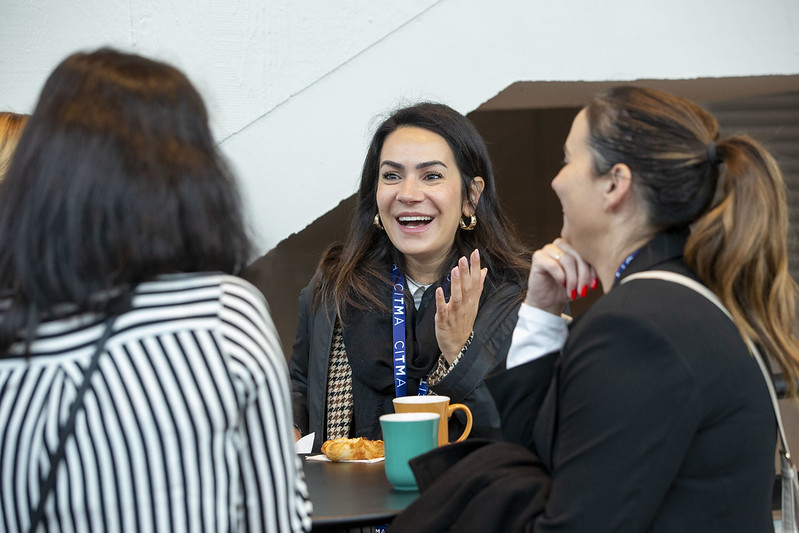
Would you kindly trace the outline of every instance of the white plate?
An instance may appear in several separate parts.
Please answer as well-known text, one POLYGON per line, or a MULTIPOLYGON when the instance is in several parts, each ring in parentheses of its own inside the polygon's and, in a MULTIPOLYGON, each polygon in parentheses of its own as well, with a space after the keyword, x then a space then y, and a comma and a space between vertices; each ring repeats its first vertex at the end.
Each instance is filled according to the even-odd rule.
MULTIPOLYGON (((384 457, 374 459, 366 460, 345 460, 337 461, 335 462, 348 463, 375 463, 384 461, 384 457)), ((323 454, 316 455, 311 455, 306 457, 306 461, 327 462, 334 462, 329 459, 323 454)))

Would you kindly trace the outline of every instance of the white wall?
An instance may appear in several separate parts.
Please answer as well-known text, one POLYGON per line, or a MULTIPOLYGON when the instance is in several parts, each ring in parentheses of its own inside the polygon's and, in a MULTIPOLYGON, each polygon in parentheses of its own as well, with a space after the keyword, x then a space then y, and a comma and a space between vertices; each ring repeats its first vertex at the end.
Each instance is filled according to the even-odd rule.
POLYGON ((403 103, 425 98, 444 101, 466 114, 515 81, 669 79, 799 73, 799 0, 602 0, 404 0, 400 2, 365 0, 217 0, 80 0, 68 3, 57 0, 0 0, 0 108, 30 113, 47 74, 63 57, 75 50, 109 45, 168 61, 187 72, 208 102, 215 134, 241 180, 248 211, 262 253, 354 193, 365 148, 375 117, 403 103))

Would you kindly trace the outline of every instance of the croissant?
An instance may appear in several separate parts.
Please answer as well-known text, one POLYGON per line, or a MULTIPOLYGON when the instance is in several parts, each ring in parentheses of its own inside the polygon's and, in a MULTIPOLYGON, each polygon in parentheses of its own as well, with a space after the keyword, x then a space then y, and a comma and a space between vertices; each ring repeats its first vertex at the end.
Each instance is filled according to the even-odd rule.
POLYGON ((339 438, 325 441, 322 446, 321 450, 327 458, 334 462, 348 460, 366 460, 384 457, 384 444, 382 440, 371 440, 361 437, 356 438, 339 438))

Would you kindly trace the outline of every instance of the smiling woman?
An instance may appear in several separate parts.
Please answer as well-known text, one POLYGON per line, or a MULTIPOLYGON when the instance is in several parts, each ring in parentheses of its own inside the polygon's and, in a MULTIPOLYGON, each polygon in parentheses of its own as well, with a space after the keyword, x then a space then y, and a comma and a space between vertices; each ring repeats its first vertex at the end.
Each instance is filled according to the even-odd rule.
POLYGON ((407 276, 420 283, 428 284, 435 281, 440 267, 451 249, 461 216, 471 217, 485 183, 480 175, 471 179, 468 196, 462 193, 462 181, 451 150, 443 137, 428 130, 416 127, 401 127, 386 137, 381 153, 380 174, 377 189, 378 212, 389 239, 405 258, 407 276))
MULTIPOLYGON (((346 243, 331 246, 323 256, 313 280, 301 293, 299 318, 290 367, 295 420, 298 434, 315 432, 314 448, 318 450, 326 439, 357 436, 380 439, 379 415, 393 412, 392 399, 397 396, 432 393, 449 396, 453 402, 468 404, 474 416, 473 436, 500 436, 498 412, 481 380, 504 363, 524 287, 528 257, 498 205, 491 162, 483 138, 463 115, 442 104, 424 103, 396 111, 376 130, 366 155, 355 211, 346 243)), ((450 430, 461 435, 461 421, 453 417, 450 430)))

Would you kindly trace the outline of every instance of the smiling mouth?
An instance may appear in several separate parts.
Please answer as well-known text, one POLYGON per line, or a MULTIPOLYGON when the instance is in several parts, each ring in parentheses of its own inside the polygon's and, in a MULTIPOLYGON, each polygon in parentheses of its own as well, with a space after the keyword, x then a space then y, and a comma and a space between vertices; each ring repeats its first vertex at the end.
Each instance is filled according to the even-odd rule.
POLYGON ((433 218, 425 216, 406 216, 402 217, 398 217, 397 219, 400 224, 405 227, 418 227, 426 225, 432 222, 433 218))

